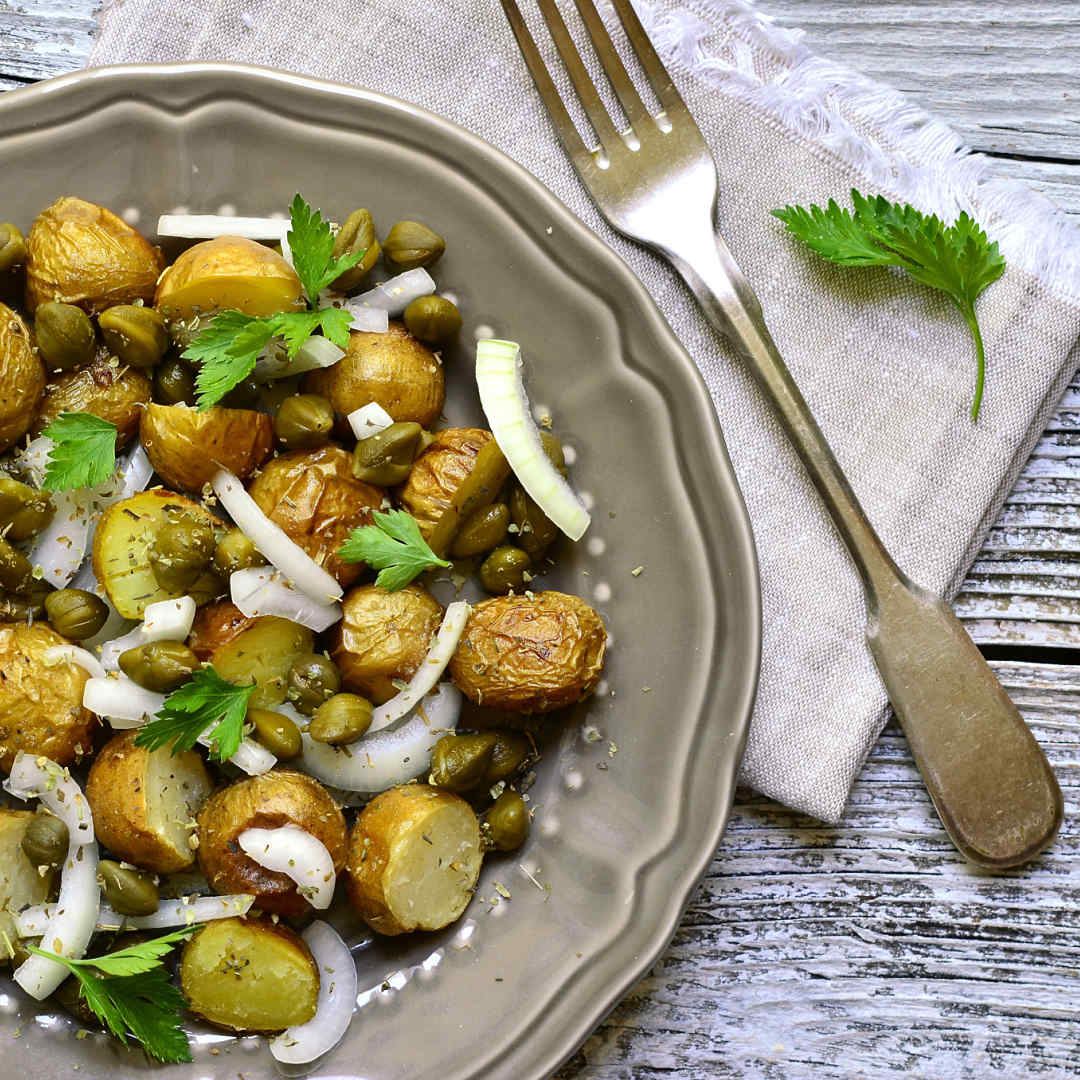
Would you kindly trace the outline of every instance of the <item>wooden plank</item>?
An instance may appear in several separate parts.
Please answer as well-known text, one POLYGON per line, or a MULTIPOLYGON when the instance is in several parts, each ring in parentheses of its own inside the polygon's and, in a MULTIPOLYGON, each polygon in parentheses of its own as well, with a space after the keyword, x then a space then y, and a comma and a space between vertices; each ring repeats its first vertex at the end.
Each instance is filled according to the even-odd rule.
POLYGON ((96 12, 100 5, 99 0, 23 0, 18 7, 0 2, 0 74, 32 80, 38 80, 83 67, 90 51, 97 29, 96 12))

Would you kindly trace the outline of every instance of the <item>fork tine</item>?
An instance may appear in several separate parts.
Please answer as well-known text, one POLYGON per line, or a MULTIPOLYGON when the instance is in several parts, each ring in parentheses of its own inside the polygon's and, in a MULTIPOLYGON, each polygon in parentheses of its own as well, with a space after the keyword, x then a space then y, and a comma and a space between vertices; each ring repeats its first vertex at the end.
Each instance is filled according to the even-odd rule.
POLYGON ((574 0, 598 57, 631 125, 641 139, 655 126, 652 117, 633 84, 617 51, 605 25, 599 15, 594 0, 574 0))
POLYGON ((689 111, 649 38, 629 0, 613 0, 613 5, 631 44, 660 102, 668 113, 677 112, 690 116, 689 111))

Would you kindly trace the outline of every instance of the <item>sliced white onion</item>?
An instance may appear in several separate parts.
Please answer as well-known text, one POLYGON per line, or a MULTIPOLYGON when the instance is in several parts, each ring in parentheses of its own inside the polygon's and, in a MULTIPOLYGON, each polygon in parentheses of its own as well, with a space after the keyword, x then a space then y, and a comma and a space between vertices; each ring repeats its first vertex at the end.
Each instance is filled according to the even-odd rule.
POLYGON ((265 383, 321 368, 330 367, 345 355, 345 351, 323 336, 313 336, 305 340, 291 360, 283 343, 276 339, 271 341, 257 358, 251 377, 258 383, 265 383))
POLYGON ((544 453, 538 430, 531 414, 521 374, 519 345, 513 342, 484 338, 476 344, 476 378, 482 407, 496 441, 521 485, 548 518, 573 540, 578 541, 590 525, 590 515, 581 500, 544 453))
POLYGON ((323 604, 340 599, 343 591, 337 581, 264 514, 234 474, 226 470, 219 470, 212 479, 213 487, 224 508, 231 516, 234 522, 256 547, 291 583, 318 603, 323 604))
POLYGON ((365 405, 358 408, 347 415, 348 422, 356 438, 360 441, 376 434, 393 424, 393 419, 385 409, 376 402, 372 401, 365 405))
POLYGON ((353 318, 349 329, 353 331, 373 333, 386 333, 389 328, 389 312, 384 308, 370 306, 358 299, 348 301, 343 305, 353 318))
POLYGON ((84 687, 83 706, 98 715, 107 718, 114 729, 122 730, 140 726, 162 708, 166 699, 165 695, 148 690, 125 676, 115 676, 88 679, 84 687))
POLYGON ((232 236, 261 241, 279 241, 290 228, 289 220, 282 218, 267 218, 214 215, 176 214, 159 216, 157 230, 158 237, 170 237, 186 239, 211 239, 223 236, 232 236))
POLYGON ((372 721, 368 729, 368 736, 388 727, 413 709, 435 686, 447 666, 457 647, 469 614, 469 604, 464 601, 456 601, 447 607, 444 617, 433 643, 407 687, 373 711, 372 721))
POLYGON ((234 572, 230 577, 230 592, 232 601, 246 617, 269 615, 283 617, 317 632, 321 632, 340 620, 342 612, 339 603, 320 604, 294 588, 275 571, 266 567, 256 567, 234 572))
POLYGON ((146 489, 154 470, 145 449, 139 441, 135 440, 133 448, 121 463, 118 472, 111 501, 119 501, 132 496, 146 489))
MULTIPOLYGON (((127 916, 119 914, 105 904, 101 905, 95 928, 98 932, 134 929, 157 929, 189 925, 215 919, 245 915, 256 899, 250 894, 233 894, 219 896, 200 896, 174 900, 162 900, 156 912, 146 916, 127 916)), ((21 937, 41 936, 50 918, 56 914, 57 904, 29 906, 15 916, 15 931, 21 937)))
POLYGON ((41 568, 43 580, 57 588, 64 588, 74 578, 84 561, 94 520, 93 502, 90 489, 83 488, 72 491, 58 491, 50 494, 56 511, 50 523, 36 537, 28 555, 31 564, 41 568))
POLYGON ((71 844, 86 845, 94 841, 92 813, 79 785, 65 768, 48 758, 19 751, 16 755, 9 775, 2 786, 10 794, 24 801, 35 797, 67 826, 71 844))
POLYGON ((294 824, 287 824, 274 829, 254 828, 246 829, 237 836, 237 844, 251 859, 268 870, 285 874, 295 882, 299 892, 315 909, 326 910, 332 901, 336 882, 336 873, 331 855, 322 841, 306 830, 294 824))
POLYGON ((29 442, 18 458, 19 464, 26 472, 34 484, 40 487, 44 479, 50 454, 54 444, 52 440, 46 436, 41 435, 29 442))
POLYGON ((107 642, 102 647, 102 663, 107 670, 116 670, 119 657, 124 651, 155 641, 184 641, 190 632, 196 611, 196 601, 188 595, 178 598, 155 602, 146 607, 141 624, 122 636, 107 642))
POLYGON ((346 943, 326 922, 317 919, 303 931, 302 936, 318 966, 320 978, 316 1012, 308 1022, 287 1029, 270 1042, 270 1050, 275 1059, 284 1064, 303 1064, 313 1061, 330 1051, 340 1042, 348 1028, 356 1007, 357 995, 357 978, 356 967, 346 943))
POLYGON ((51 667, 61 663, 73 663, 87 671, 92 677, 105 678, 107 673, 105 669, 96 657, 86 649, 69 644, 61 644, 49 647, 42 656, 42 660, 45 667, 51 667))
MULTIPOLYGON (((245 737, 242 741, 236 753, 228 759, 229 762, 249 775, 259 775, 272 769, 277 762, 275 755, 260 744, 252 739, 245 737)), ((197 741, 202 745, 208 748, 211 744, 211 740, 204 735, 199 737, 197 741)))
POLYGON ((350 312, 365 307, 385 310, 390 317, 402 314, 410 302, 422 296, 433 294, 436 289, 435 282, 424 268, 417 268, 397 275, 350 300, 348 305, 350 312))
POLYGON ((314 740, 306 733, 302 735, 303 751, 296 763, 303 770, 328 785, 350 791, 375 794, 418 777, 429 771, 433 747, 442 735, 455 730, 461 707, 462 695, 451 683, 441 683, 434 695, 423 700, 409 719, 395 728, 364 737, 348 746, 337 748, 314 740))
POLYGON ((294 267, 294 262, 288 237, 291 230, 291 222, 284 222, 284 227, 280 235, 280 244, 282 256, 290 267, 294 267))

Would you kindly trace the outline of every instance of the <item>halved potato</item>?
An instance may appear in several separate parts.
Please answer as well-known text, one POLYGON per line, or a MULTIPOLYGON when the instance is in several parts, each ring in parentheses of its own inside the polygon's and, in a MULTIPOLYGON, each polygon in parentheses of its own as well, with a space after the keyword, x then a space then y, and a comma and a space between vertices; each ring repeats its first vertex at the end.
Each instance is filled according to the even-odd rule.
POLYGON ((418 930, 438 930, 457 920, 465 910, 477 882, 482 861, 479 825, 473 809, 459 795, 422 784, 410 784, 388 790, 371 801, 358 816, 351 834, 347 866, 349 898, 353 906, 372 930, 387 936, 418 930))
POLYGON ((316 963, 303 940, 286 926, 255 918, 214 919, 186 943, 179 966, 181 989, 191 1011, 210 1023, 232 1031, 270 1033, 307 1022, 315 1014, 320 980, 316 963))
POLYGON ((195 832, 195 816, 214 788, 200 755, 195 750, 173 755, 167 747, 152 751, 135 743, 135 730, 116 735, 99 751, 90 770, 85 789, 98 841, 120 859, 159 873, 170 873, 190 867, 196 859, 191 840, 195 832))
POLYGON ((270 416, 255 411, 217 407, 202 411, 179 405, 163 405, 154 403, 141 414, 140 439, 155 470, 169 486, 199 494, 219 469, 226 468, 244 480, 270 455, 273 445, 273 425, 270 416))
MULTIPOLYGON (((119 613, 125 618, 140 619, 148 604, 178 596, 160 586, 150 566, 149 550, 161 525, 186 517, 193 518, 213 528, 221 528, 221 522, 200 505, 185 497, 156 487, 114 504, 103 513, 96 530, 93 547, 93 566, 95 574, 119 613)), ((199 603, 206 603, 223 590, 221 579, 207 570, 187 592, 199 603)))
POLYGON ((252 620, 250 625, 212 651, 209 658, 215 670, 223 679, 239 684, 248 684, 254 681, 257 687, 250 699, 250 707, 271 709, 285 701, 288 672, 295 660, 313 651, 314 637, 310 630, 287 619, 274 616, 261 616, 252 620))
POLYGON ((181 254, 161 276, 154 300, 155 307, 170 321, 187 321, 199 315, 231 309, 253 316, 267 316, 278 312, 303 308, 302 287, 298 276, 284 258, 269 247, 252 240, 233 236, 222 236, 193 245, 181 254))
POLYGON ((9 963, 12 957, 7 942, 14 943, 18 938, 15 930, 14 915, 27 906, 44 903, 49 897, 56 875, 51 872, 42 875, 22 850, 21 844, 24 833, 36 814, 30 810, 0 809, 0 964, 9 963))

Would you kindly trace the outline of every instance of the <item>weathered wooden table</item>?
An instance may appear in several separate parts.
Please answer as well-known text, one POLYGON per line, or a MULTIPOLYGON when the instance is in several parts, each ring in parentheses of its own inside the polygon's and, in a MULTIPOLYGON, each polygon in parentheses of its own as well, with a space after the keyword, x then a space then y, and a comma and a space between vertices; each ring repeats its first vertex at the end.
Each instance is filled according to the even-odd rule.
MULTIPOLYGON (((1080 833, 1075 815, 1080 776, 1080 381, 1073 383, 973 567, 955 606, 1026 716, 1058 772, 1066 798, 1066 824, 1052 850, 1026 870, 989 876, 961 862, 939 826, 902 737, 891 725, 860 776, 842 825, 830 829, 747 792, 739 796, 724 842, 665 956, 560 1075, 565 1080, 682 1077, 812 1078, 900 1075, 932 1078, 1080 1076, 1080 833)), ((1021 178, 1080 215, 1080 5, 1074 0, 876 0, 762 0, 784 25, 802 26, 815 49, 905 91, 958 129, 972 147, 993 157, 1000 175, 1021 178)), ((82 66, 96 33, 95 0, 0 0, 0 88, 15 87, 82 66)))

